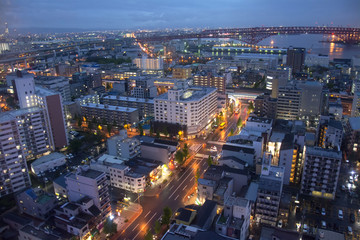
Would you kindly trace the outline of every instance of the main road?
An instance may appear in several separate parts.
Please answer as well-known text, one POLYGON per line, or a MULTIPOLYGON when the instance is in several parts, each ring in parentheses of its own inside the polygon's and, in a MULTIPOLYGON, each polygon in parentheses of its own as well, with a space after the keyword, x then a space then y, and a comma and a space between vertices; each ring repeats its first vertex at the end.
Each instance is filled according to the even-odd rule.
POLYGON ((167 206, 171 208, 174 213, 179 208, 191 203, 185 202, 184 201, 189 192, 193 188, 196 183, 195 176, 196 170, 199 169, 201 174, 202 175, 208 167, 206 157, 209 153, 208 148, 202 148, 201 146, 208 141, 226 141, 226 138, 232 128, 236 129, 236 125, 239 115, 245 121, 247 114, 247 109, 246 105, 241 107, 240 113, 234 114, 226 119, 227 123, 226 129, 222 130, 217 129, 207 140, 197 139, 188 141, 189 147, 191 149, 199 149, 199 151, 192 152, 192 153, 186 168, 179 172, 175 172, 176 176, 164 186, 159 194, 154 196, 144 196, 140 198, 140 204, 142 205, 143 211, 139 217, 127 227, 126 231, 121 233, 121 235, 116 239, 121 240, 137 240, 144 239, 144 236, 150 228, 154 227, 156 221, 162 216, 163 210, 167 206), (195 153, 199 153, 198 157, 195 153))

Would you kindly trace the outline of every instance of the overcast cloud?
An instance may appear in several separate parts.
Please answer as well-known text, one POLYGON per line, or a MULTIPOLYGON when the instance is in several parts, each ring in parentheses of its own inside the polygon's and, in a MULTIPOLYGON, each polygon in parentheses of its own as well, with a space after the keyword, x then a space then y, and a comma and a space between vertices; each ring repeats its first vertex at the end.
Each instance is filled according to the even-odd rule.
POLYGON ((7 21, 10 27, 17 28, 55 28, 108 29, 146 29, 196 27, 237 27, 260 26, 277 26, 324 25, 345 26, 360 27, 360 0, 221 0, 217 1, 213 0, 0 0, 0 25, 7 21))

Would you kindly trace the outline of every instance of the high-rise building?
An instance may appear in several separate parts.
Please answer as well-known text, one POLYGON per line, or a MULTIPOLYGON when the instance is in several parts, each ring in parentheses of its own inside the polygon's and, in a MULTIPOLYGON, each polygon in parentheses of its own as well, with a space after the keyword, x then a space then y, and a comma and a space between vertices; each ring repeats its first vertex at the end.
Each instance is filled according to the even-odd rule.
POLYGON ((44 76, 40 76, 35 78, 35 84, 51 90, 60 93, 62 98, 62 101, 71 101, 71 97, 69 80, 68 79, 64 77, 44 76))
POLYGON ((8 24, 9 23, 5 22, 5 29, 4 34, 7 35, 9 34, 9 31, 8 24))
POLYGON ((266 82, 266 89, 270 90, 272 91, 271 96, 273 98, 277 98, 278 96, 278 91, 279 87, 285 86, 290 80, 291 76, 291 68, 282 68, 284 69, 278 68, 280 69, 272 69, 267 71, 266 82))
POLYGON ((270 163, 263 165, 261 174, 259 182, 256 204, 255 216, 257 221, 265 224, 269 224, 275 226, 276 222, 277 222, 280 203, 281 196, 282 196, 284 168, 280 167, 270 166, 270 163))
POLYGON ((319 126, 318 124, 317 139, 318 137, 317 145, 320 147, 328 149, 329 148, 340 148, 342 144, 343 132, 343 127, 341 122, 333 119, 331 117, 327 116, 321 116, 319 126))
MULTIPOLYGON (((202 87, 192 87, 194 88, 182 89, 174 88, 163 94, 155 98, 154 101, 155 120, 160 126, 164 123, 174 124, 174 129, 176 125, 183 126, 186 128, 186 133, 193 136, 197 135, 209 125, 217 112, 217 97, 216 88, 202 87)), ((176 130, 177 133, 180 129, 176 130)))
POLYGON ((6 112, 1 114, 2 119, 7 119, 5 120, 11 121, 17 125, 17 129, 18 137, 20 141, 23 154, 26 159, 33 159, 45 153, 49 152, 54 149, 54 146, 52 138, 50 134, 50 128, 48 123, 46 119, 46 112, 42 109, 38 107, 33 107, 31 108, 27 108, 6 112))
POLYGON ((102 217, 103 219, 109 214, 111 210, 109 194, 109 184, 105 173, 95 170, 89 168, 89 166, 84 166, 78 169, 76 173, 70 173, 65 176, 66 187, 68 192, 68 197, 69 201, 74 202, 78 201, 86 196, 93 199, 94 205, 98 207, 101 211, 102 217))
POLYGON ((51 133, 54 143, 55 148, 59 149, 65 147, 68 143, 67 129, 65 122, 65 116, 63 108, 62 99, 60 94, 56 92, 40 87, 36 87, 37 106, 41 107, 41 108, 45 109, 47 116, 47 120, 49 123, 51 129, 51 133))
POLYGON ((291 85, 287 85, 279 88, 279 91, 277 103, 277 112, 276 117, 280 119, 291 120, 297 120, 295 119, 299 116, 299 112, 301 101, 301 90, 296 86, 292 84, 291 85))
POLYGON ((35 87, 34 79, 32 74, 23 73, 18 71, 15 76, 11 75, 12 76, 7 77, 8 84, 12 83, 13 88, 19 102, 20 108, 24 108, 33 107, 37 106, 45 110, 47 116, 46 119, 47 122, 50 127, 49 131, 55 148, 62 148, 68 144, 67 133, 65 122, 65 117, 63 109, 62 100, 60 93, 41 87, 35 87))
POLYGON ((301 184, 301 193, 306 195, 310 195, 316 197, 320 197, 330 199, 334 199, 337 187, 340 172, 340 168, 342 157, 342 152, 336 149, 325 149, 318 147, 311 147, 307 146, 305 153, 305 159, 303 172, 301 184))
POLYGON ((32 74, 24 73, 17 71, 16 76, 12 75, 8 77, 7 76, 8 81, 8 85, 11 80, 11 84, 14 90, 15 95, 15 99, 18 100, 20 108, 24 108, 36 106, 37 104, 36 98, 35 87, 34 79, 32 74))
MULTIPOLYGON (((16 118, 7 112, 0 114, 0 130, 1 134, 0 139, 0 162, 1 166, 0 181, 0 197, 22 190, 31 186, 29 175, 24 152, 23 143, 21 139, 20 132, 22 125, 21 114, 17 113, 20 119, 16 118)), ((23 111, 27 112, 29 110, 19 110, 15 112, 23 111)), ((24 112, 24 119, 26 115, 24 112)))
POLYGON ((299 89, 301 89, 301 97, 299 113, 299 117, 305 117, 316 116, 316 117, 321 113, 322 95, 322 85, 320 82, 314 81, 297 81, 296 84, 299 89))
POLYGON ((297 73, 302 71, 304 66, 305 56, 305 48, 296 48, 290 47, 289 49, 288 47, 287 54, 286 65, 292 69, 292 73, 297 73))

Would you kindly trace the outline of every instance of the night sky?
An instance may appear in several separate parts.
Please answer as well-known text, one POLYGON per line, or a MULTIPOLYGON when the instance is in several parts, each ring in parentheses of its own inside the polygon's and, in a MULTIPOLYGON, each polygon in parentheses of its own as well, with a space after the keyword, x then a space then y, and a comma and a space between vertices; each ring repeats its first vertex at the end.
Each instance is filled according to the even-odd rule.
POLYGON ((360 27, 360 0, 354 0, 245 0, 127 0, 0 0, 0 26, 7 20, 10 28, 73 28, 98 30, 113 29, 149 29, 195 27, 209 27, 213 28, 225 27, 274 26, 327 25, 360 27))

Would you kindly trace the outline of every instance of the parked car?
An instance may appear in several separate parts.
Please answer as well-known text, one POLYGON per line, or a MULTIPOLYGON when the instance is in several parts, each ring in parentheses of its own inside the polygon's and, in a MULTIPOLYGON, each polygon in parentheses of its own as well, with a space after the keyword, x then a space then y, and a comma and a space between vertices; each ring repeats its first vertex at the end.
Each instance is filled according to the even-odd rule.
POLYGON ((348 227, 348 234, 351 235, 353 234, 352 229, 349 225, 348 227))
POLYGON ((341 221, 343 218, 343 211, 340 209, 338 212, 338 217, 341 221))
POLYGON ((322 208, 321 215, 325 216, 326 215, 326 211, 325 208, 322 208))
POLYGON ((321 221, 321 227, 325 229, 326 229, 326 222, 325 221, 321 221))
POLYGON ((303 228, 303 232, 306 233, 309 231, 309 228, 307 224, 304 224, 303 228))
POLYGON ((277 226, 278 228, 282 228, 283 226, 283 221, 281 220, 279 220, 277 226))

